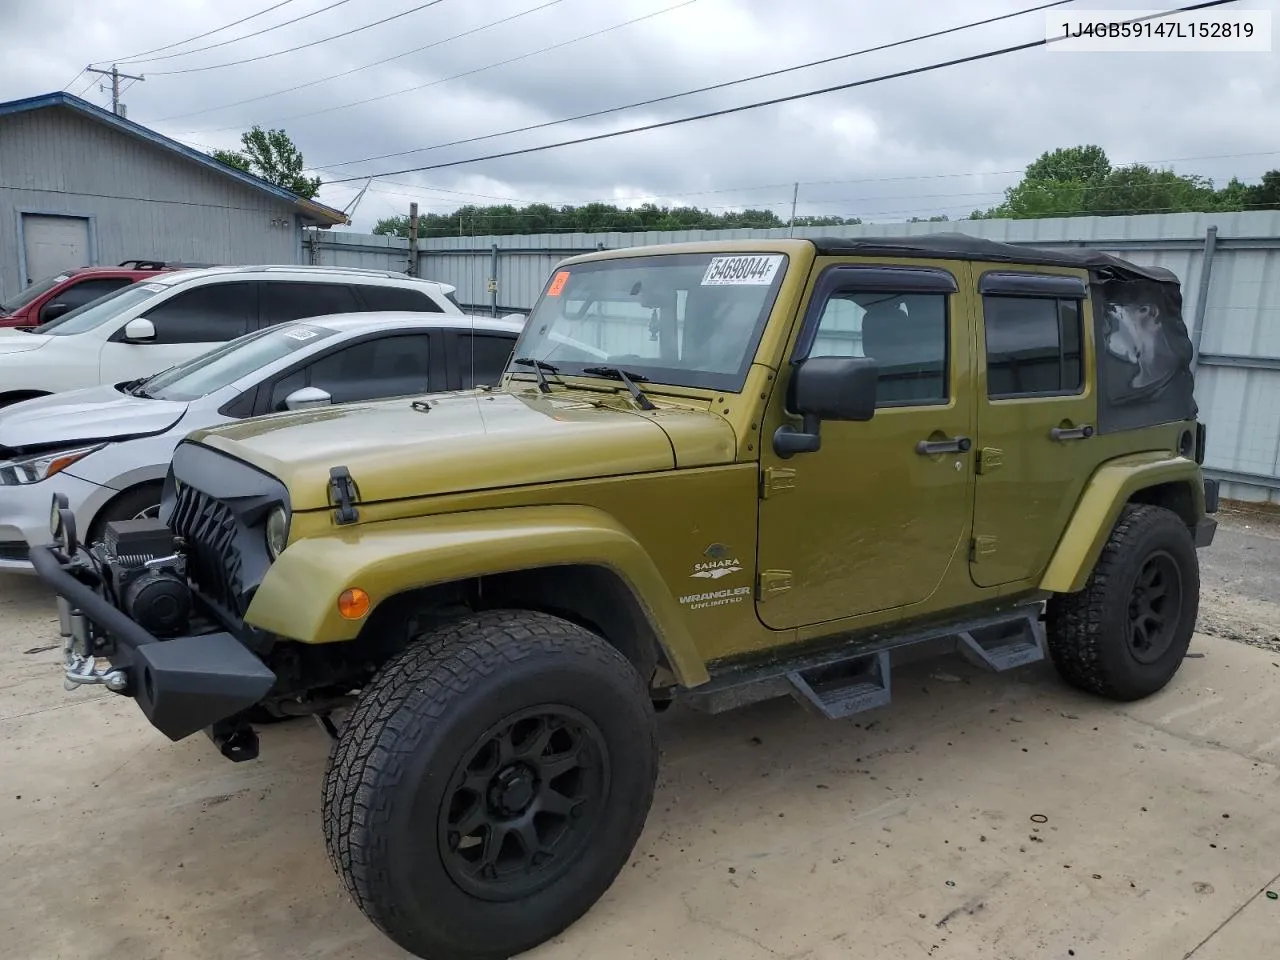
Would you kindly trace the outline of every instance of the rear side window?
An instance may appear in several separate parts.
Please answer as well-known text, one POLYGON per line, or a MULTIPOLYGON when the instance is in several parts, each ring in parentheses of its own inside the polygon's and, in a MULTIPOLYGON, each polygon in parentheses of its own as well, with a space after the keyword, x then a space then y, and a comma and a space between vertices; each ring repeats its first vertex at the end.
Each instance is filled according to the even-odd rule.
POLYGON ((468 389, 477 386, 497 384, 508 364, 516 338, 490 334, 458 333, 456 354, 462 389, 468 389))
POLYGON ((443 311, 437 302, 423 291, 408 289, 402 287, 386 286, 360 285, 358 289, 368 311, 401 311, 442 313, 443 311))
POLYGON ((255 312, 255 290, 251 281, 209 284, 179 293, 144 314, 154 324, 156 332, 155 343, 212 343, 228 341, 248 332, 255 312))
POLYGON ((1080 301, 1075 299, 1044 297, 986 296, 983 301, 984 311, 988 397, 994 399, 1028 396, 1075 394, 1083 388, 1082 333, 1082 311, 1080 301))
POLYGON ((331 314, 359 312, 363 309, 351 288, 344 284, 264 281, 262 288, 262 322, 264 326, 290 321, 331 314))

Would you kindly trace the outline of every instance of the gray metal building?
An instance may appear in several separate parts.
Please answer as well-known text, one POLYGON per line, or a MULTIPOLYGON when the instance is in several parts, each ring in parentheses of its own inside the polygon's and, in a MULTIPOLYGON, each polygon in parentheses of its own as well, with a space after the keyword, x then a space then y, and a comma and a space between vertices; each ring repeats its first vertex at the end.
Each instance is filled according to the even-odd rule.
POLYGON ((226 264, 300 263, 304 227, 327 227, 347 223, 346 215, 223 164, 209 156, 69 94, 61 92, 0 104, 0 301, 32 282, 76 266, 117 264, 130 258, 226 264))

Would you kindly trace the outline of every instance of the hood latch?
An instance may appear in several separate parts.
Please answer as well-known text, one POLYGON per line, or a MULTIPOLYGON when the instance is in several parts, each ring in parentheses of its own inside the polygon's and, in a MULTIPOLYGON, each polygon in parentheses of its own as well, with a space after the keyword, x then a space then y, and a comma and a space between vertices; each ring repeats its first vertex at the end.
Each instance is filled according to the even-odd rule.
POLYGON ((336 505, 335 516, 336 522, 340 525, 354 523, 360 518, 354 504, 359 498, 358 489, 346 466, 338 466, 330 468, 329 494, 331 502, 336 505))

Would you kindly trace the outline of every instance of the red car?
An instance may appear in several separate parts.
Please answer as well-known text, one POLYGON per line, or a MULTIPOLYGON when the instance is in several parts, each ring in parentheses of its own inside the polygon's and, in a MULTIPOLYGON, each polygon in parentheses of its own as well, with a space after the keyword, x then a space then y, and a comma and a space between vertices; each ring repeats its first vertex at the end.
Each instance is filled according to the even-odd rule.
POLYGON ((144 280, 161 272, 209 265, 205 264, 168 263, 148 260, 130 260, 113 267, 86 267, 69 270, 33 284, 0 305, 0 327, 30 327, 50 321, 93 300, 140 280, 144 280))

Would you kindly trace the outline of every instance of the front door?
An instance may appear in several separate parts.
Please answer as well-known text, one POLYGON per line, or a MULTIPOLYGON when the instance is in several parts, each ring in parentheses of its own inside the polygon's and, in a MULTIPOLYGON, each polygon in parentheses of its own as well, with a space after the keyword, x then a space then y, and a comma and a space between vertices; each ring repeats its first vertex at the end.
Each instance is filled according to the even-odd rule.
POLYGON ((103 347, 100 363, 100 382, 112 383, 149 375, 202 354, 256 328, 258 285, 254 281, 215 282, 180 291, 145 311, 141 316, 151 321, 155 329, 155 339, 147 342, 129 342, 124 335, 124 324, 117 330, 103 347))
POLYGON ((786 629, 901 607, 928 599, 958 555, 968 523, 974 417, 971 399, 970 298, 947 267, 922 261, 910 267, 832 264, 820 270, 797 338, 793 358, 824 356, 869 356, 880 368, 877 409, 870 422, 822 422, 820 450, 779 458, 766 437, 763 442, 759 537, 758 616, 770 629, 786 629))
POLYGON ((1096 395, 1086 371, 1091 369, 1090 309, 1084 272, 1038 270, 974 264, 980 296, 977 455, 971 575, 976 586, 988 587, 1037 577, 1046 566, 1096 459, 1096 395))

